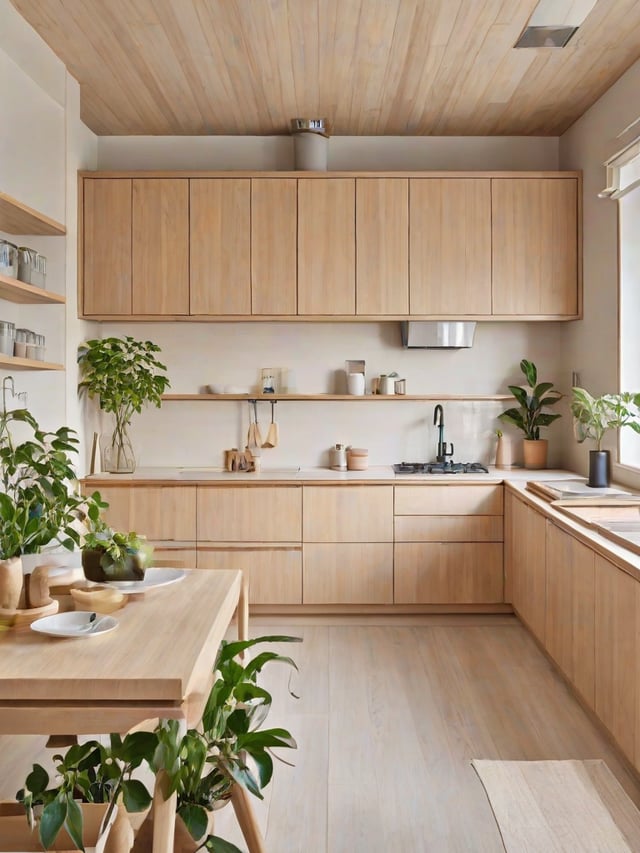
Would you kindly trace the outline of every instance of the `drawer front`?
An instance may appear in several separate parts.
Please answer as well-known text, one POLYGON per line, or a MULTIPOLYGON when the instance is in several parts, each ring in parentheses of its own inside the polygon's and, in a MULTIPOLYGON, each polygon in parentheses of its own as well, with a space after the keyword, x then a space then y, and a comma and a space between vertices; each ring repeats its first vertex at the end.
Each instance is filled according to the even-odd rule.
POLYGON ((395 516, 395 542, 437 542, 441 541, 462 542, 501 542, 503 538, 503 520, 501 516, 395 516))
POLYGON ((304 487, 303 542, 350 543, 363 542, 393 542, 393 486, 350 486, 304 487))
POLYGON ((148 486, 134 487, 108 486, 99 488, 100 494, 110 504, 104 518, 117 530, 126 531, 133 530, 151 540, 195 540, 196 536, 195 516, 196 512, 196 486, 148 486))
POLYGON ((176 545, 175 547, 165 542, 151 543, 153 546, 153 560, 152 562, 154 566, 164 566, 191 569, 195 569, 197 564, 196 550, 195 543, 191 547, 176 545))
POLYGON ((199 541, 224 542, 301 542, 302 487, 210 487, 198 487, 197 498, 197 537, 199 541))
POLYGON ((206 569, 241 570, 249 582, 249 601, 253 604, 302 604, 302 551, 300 546, 296 548, 226 548, 202 545, 198 548, 197 559, 197 569, 206 569))
POLYGON ((400 543, 395 545, 395 572, 394 603, 399 604, 490 604, 503 602, 503 557, 501 544, 485 543, 400 543))
POLYGON ((488 515, 503 515, 503 488, 501 484, 489 485, 444 485, 404 486, 395 486, 395 515, 463 515, 467 514, 488 515))
POLYGON ((393 600, 393 545, 376 543, 345 543, 331 544, 304 544, 303 553, 303 604, 391 604, 393 600))

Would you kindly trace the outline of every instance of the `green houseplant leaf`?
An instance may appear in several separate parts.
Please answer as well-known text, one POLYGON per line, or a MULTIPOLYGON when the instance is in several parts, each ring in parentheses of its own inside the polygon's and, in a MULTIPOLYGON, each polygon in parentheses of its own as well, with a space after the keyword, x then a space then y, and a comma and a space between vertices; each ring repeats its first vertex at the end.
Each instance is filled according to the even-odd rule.
POLYGON ((528 384, 527 387, 512 385, 507 386, 520 407, 512 407, 506 410, 497 417, 504 422, 511 423, 523 432, 526 440, 536 440, 540 438, 540 429, 548 426, 562 415, 546 413, 544 409, 557 403, 564 396, 559 392, 553 390, 553 383, 547 382, 538 383, 537 369, 534 363, 522 358, 520 368, 528 384))

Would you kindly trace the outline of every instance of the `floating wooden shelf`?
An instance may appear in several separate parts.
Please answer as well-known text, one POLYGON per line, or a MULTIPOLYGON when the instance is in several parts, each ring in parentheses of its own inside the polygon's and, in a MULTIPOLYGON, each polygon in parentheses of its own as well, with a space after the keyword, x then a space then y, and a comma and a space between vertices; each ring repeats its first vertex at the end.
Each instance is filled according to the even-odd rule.
POLYGON ((0 275, 0 299, 22 304, 65 304, 67 299, 63 296, 17 280, 6 276, 0 275))
POLYGON ((276 394, 272 395, 252 394, 166 394, 161 396, 163 401, 229 401, 246 400, 269 401, 339 401, 362 402, 396 401, 501 401, 513 399, 512 395, 507 394, 485 395, 371 395, 358 396, 354 395, 312 394, 276 394))
POLYGON ((65 367, 61 364, 52 363, 36 360, 17 357, 13 357, 0 353, 0 369, 19 370, 34 370, 57 371, 63 371, 65 367))
POLYGON ((0 191, 0 230, 12 234, 29 235, 62 236, 66 234, 65 226, 53 219, 20 202, 16 199, 0 191))

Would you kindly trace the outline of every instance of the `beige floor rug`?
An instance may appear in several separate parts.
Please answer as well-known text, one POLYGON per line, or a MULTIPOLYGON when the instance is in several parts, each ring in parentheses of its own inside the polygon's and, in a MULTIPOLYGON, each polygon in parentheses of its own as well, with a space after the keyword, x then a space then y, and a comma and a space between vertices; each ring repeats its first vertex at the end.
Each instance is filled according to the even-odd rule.
POLYGON ((472 763, 484 787, 500 830, 506 851, 516 853, 618 853, 640 850, 640 813, 603 760, 529 761, 499 761, 474 759, 472 763))

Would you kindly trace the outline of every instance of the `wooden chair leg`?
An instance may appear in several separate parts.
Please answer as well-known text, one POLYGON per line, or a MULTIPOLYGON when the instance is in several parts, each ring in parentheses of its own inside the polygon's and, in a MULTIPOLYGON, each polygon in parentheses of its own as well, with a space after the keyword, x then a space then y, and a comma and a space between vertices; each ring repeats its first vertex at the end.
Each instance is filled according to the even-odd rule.
POLYGON ((234 784, 232 788, 231 801, 241 830, 244 838, 247 845, 248 853, 266 853, 266 848, 252 808, 247 790, 241 784, 234 784))

